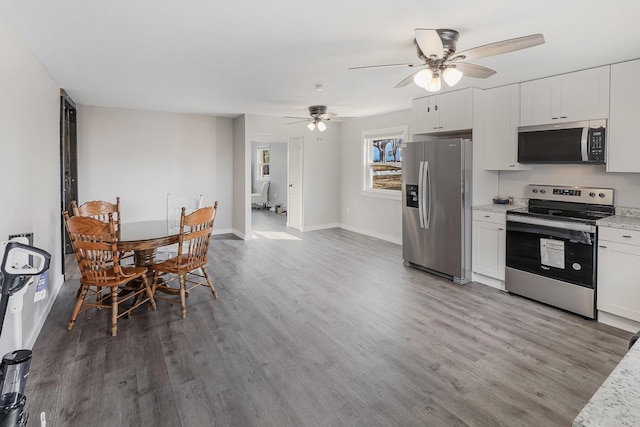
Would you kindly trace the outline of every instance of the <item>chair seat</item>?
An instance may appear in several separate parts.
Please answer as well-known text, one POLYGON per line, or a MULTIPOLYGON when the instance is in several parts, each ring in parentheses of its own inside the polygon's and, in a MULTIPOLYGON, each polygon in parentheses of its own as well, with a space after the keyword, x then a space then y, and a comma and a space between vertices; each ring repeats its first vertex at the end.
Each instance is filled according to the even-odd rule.
POLYGON ((153 269, 164 273, 177 274, 186 271, 190 271, 201 268, 202 266, 206 265, 206 261, 202 262, 190 263, 186 256, 182 258, 178 264, 178 257, 176 256, 155 264, 153 269))
POLYGON ((105 270, 104 281, 97 281, 88 279, 84 276, 79 280, 82 284, 90 286, 111 287, 116 287, 140 277, 147 272, 147 267, 126 267, 122 266, 120 271, 124 274, 120 275, 120 280, 116 280, 117 278, 114 267, 111 267, 105 270))

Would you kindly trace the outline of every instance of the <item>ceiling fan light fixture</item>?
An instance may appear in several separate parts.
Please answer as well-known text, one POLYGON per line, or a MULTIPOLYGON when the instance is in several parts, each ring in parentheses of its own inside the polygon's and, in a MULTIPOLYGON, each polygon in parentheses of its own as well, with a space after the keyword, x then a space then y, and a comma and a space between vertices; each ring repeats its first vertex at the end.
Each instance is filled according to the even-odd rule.
POLYGON ((415 84, 421 88, 425 88, 428 84, 433 75, 432 71, 427 69, 424 69, 415 74, 413 78, 415 84))
POLYGON ((454 67, 449 67, 444 70, 442 77, 447 84, 448 86, 452 87, 458 83, 461 79, 463 77, 463 73, 461 71, 454 67))
POLYGON ((307 127, 310 131, 314 131, 314 130, 316 126, 315 122, 310 122, 307 126, 307 127))
POLYGON ((321 121, 320 120, 317 124, 318 130, 322 132, 326 130, 327 127, 326 124, 321 121))
POLYGON ((426 91, 431 92, 436 92, 440 90, 441 88, 441 81, 440 76, 436 75, 434 75, 429 81, 429 82, 425 88, 426 91))

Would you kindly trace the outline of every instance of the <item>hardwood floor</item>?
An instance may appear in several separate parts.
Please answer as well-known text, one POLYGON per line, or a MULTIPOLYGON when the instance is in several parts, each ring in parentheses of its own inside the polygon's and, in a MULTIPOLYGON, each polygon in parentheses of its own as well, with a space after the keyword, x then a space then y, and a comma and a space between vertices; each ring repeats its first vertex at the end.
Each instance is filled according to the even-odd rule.
POLYGON ((108 336, 108 313, 93 311, 80 316, 73 332, 64 329, 73 308, 77 279, 66 282, 36 343, 27 390, 27 407, 34 421, 45 410, 49 425, 62 426, 426 426, 568 426, 627 350, 629 333, 478 284, 459 286, 402 264, 400 246, 340 229, 288 234, 280 217, 265 217, 254 221, 255 238, 249 242, 222 235, 212 241, 208 266, 221 299, 215 301, 205 288, 196 289, 187 299, 187 319, 181 319, 179 307, 159 300, 157 312, 138 311, 133 318, 119 320, 117 337, 108 336), (281 221, 268 226, 269 219, 281 221))

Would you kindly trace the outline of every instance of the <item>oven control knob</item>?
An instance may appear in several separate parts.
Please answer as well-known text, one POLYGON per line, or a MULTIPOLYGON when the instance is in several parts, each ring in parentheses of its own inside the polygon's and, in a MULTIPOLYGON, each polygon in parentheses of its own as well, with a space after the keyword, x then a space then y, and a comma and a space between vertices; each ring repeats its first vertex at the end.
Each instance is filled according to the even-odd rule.
POLYGON ((599 197, 602 198, 606 197, 605 196, 605 194, 603 193, 599 193, 599 197))
POLYGON ((538 190, 534 188, 532 191, 534 192, 532 193, 538 193, 538 190))
POLYGON ((546 190, 542 189, 540 191, 541 195, 542 194, 546 193, 546 190))
POLYGON ((594 197, 597 195, 593 192, 590 192, 589 195, 590 197, 594 197))

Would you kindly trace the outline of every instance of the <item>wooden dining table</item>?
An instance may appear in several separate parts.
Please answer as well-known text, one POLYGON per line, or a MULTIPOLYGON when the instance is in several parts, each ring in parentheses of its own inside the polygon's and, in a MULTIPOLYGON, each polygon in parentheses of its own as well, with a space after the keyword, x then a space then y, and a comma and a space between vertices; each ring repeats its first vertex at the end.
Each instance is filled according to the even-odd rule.
MULTIPOLYGON (((179 224, 172 220, 170 221, 166 220, 149 220, 124 223, 120 224, 120 228, 117 234, 118 239, 117 246, 118 250, 123 252, 134 251, 134 264, 139 267, 146 267, 148 270, 147 277, 151 285, 154 273, 153 266, 158 248, 169 245, 178 243, 179 239, 180 229, 179 224)), ((176 293, 170 288, 159 286, 158 289, 166 293, 176 293)))

